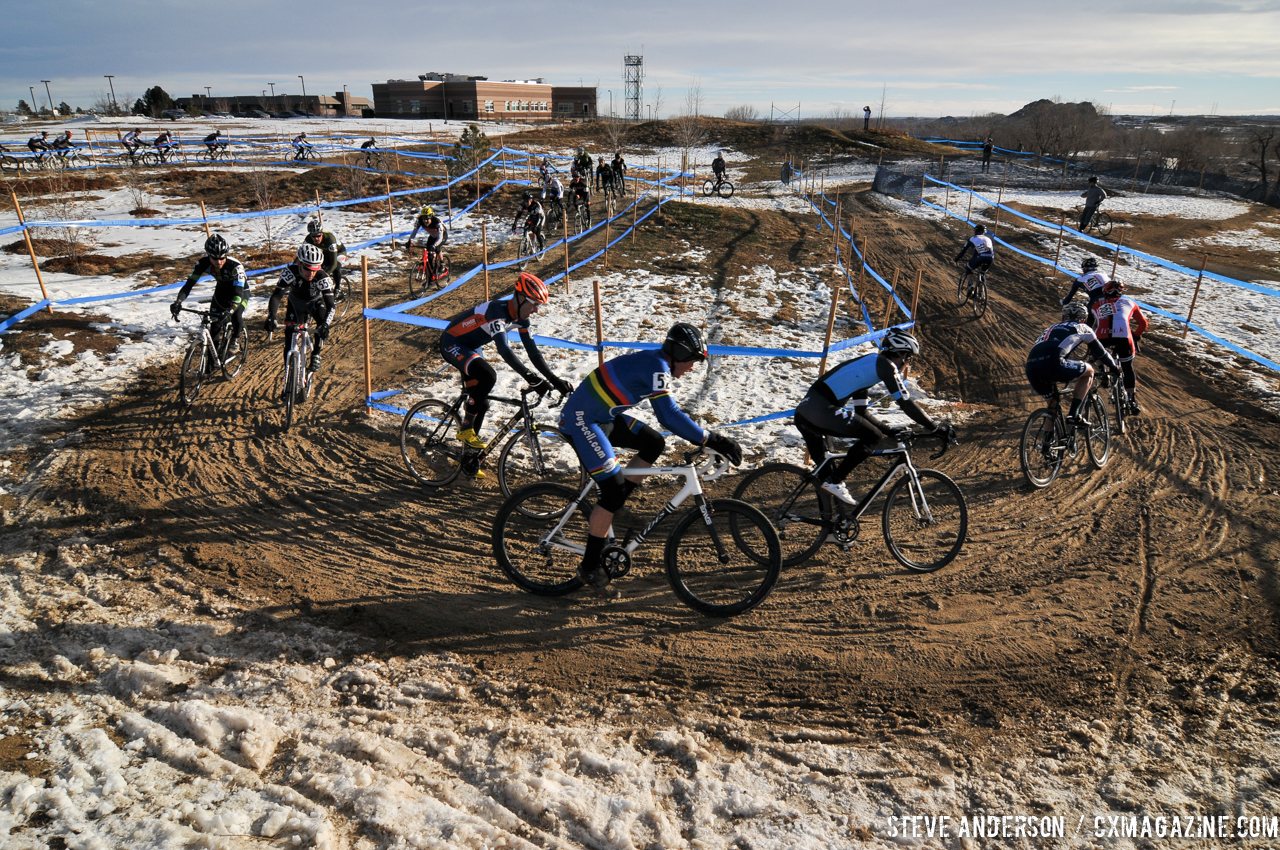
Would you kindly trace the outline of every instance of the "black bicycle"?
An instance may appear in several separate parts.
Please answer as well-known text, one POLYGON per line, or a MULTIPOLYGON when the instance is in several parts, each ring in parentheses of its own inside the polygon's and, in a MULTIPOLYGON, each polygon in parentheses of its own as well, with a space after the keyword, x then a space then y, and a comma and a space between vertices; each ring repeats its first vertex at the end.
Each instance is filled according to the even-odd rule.
POLYGON ((709 196, 713 194, 723 198, 730 198, 734 194, 735 188, 734 184, 728 180, 718 176, 715 180, 709 179, 703 182, 702 192, 705 196, 709 196))
POLYGON ((1105 212, 1098 208, 1094 212, 1089 222, 1087 222, 1084 228, 1085 233, 1091 230, 1098 235, 1105 238, 1111 234, 1113 226, 1113 219, 1105 212))
POLYGON ((243 367, 249 347, 247 334, 243 328, 236 334, 231 333, 231 313, 225 312, 216 314, 211 311, 181 307, 180 312, 192 313, 201 317, 201 328, 195 333, 184 357, 180 373, 179 398, 183 405, 189 406, 193 404, 203 386, 217 374, 228 381, 237 376, 243 367))
MULTIPOLYGON (((885 492, 881 523, 886 546, 897 561, 914 572, 932 572, 949 564, 961 552, 967 533, 967 503, 959 487, 946 474, 932 468, 916 468, 910 453, 914 440, 936 436, 903 430, 895 433, 895 446, 874 451, 871 456, 891 459, 891 466, 855 505, 850 506, 823 489, 821 475, 826 468, 841 461, 843 454, 830 455, 813 470, 782 462, 768 463, 744 477, 733 495, 739 500, 759 506, 777 529, 782 546, 784 566, 794 566, 811 558, 825 542, 831 541, 848 551, 859 537, 859 521, 875 498, 885 492)), ((950 431, 933 459, 941 456, 956 440, 950 431)))
POLYGON ((535 422, 531 413, 544 399, 543 393, 526 387, 521 389, 519 399, 490 396, 490 401, 515 406, 515 411, 497 430, 484 449, 469 448, 457 436, 462 429, 461 414, 466 395, 462 392, 450 403, 435 399, 425 399, 409 409, 402 421, 400 432, 401 455, 407 468, 418 481, 431 488, 450 484, 464 471, 471 475, 480 470, 487 457, 500 447, 498 462, 498 483, 504 495, 532 482, 547 481, 575 487, 579 487, 586 477, 572 446, 558 427, 535 422))
POLYGON ((967 264, 963 264, 959 272, 957 282, 956 305, 957 309, 963 308, 967 302, 975 317, 979 318, 986 313, 988 302, 988 294, 985 276, 987 269, 983 266, 976 270, 970 269, 967 264))
POLYGON ((1020 463, 1024 474, 1030 484, 1037 489, 1046 487, 1057 478, 1067 458, 1076 458, 1083 448, 1093 468, 1100 469, 1107 463, 1110 451, 1110 430, 1106 413, 1095 386, 1091 388, 1081 404, 1076 422, 1070 422, 1062 411, 1062 390, 1056 384, 1046 406, 1033 412, 1024 426, 1020 444, 1020 463))
MULTIPOLYGON (((611 529, 601 564, 613 580, 629 573, 633 555, 665 519, 675 514, 683 503, 692 497, 696 506, 680 514, 665 541, 664 557, 668 581, 682 602, 705 615, 725 617, 747 612, 764 600, 776 584, 783 561, 777 533, 763 513, 751 505, 736 499, 707 499, 703 493, 696 463, 703 450, 686 453, 684 465, 622 469, 625 478, 660 475, 678 477, 683 485, 643 527, 630 529, 618 540, 611 529)), ((500 567, 516 585, 533 594, 560 597, 584 586, 576 571, 584 552, 595 482, 590 481, 576 489, 553 483, 534 484, 516 491, 499 508, 493 526, 493 551, 500 567)), ((717 454, 713 460, 717 469, 727 468, 717 454)))

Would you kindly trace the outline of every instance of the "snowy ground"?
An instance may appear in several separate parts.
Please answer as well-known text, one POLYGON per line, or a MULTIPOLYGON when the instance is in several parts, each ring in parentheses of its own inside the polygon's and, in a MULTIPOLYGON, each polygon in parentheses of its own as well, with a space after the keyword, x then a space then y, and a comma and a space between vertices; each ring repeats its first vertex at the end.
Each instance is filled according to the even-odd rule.
MULTIPOLYGON (((1271 764, 1251 762, 1224 775, 1210 762, 1183 765, 1199 787, 1166 787, 1156 773, 1118 769, 1099 785, 1062 754, 1028 754, 1006 775, 957 769, 968 757, 928 739, 869 746, 802 722, 764 729, 732 707, 672 697, 666 704, 675 720, 658 720, 636 697, 563 701, 448 655, 385 660, 359 638, 299 621, 275 625, 184 580, 181 552, 160 546, 153 563, 172 566, 172 580, 159 585, 129 580, 109 549, 85 538, 50 543, 21 528, 22 511, 38 510, 39 482, 58 476, 57 448, 34 469, 0 468, 0 483, 13 500, 0 541, 0 641, 7 673, 0 681, 0 743, 26 760, 29 769, 0 771, 0 841, 7 850, 206 847, 437 848, 763 848, 1058 846, 1151 847, 1140 840, 1095 838, 1085 818, 1135 799, 1182 811, 1216 811, 1227 799, 1231 818, 1256 814, 1246 806, 1274 782, 1271 764), (1064 839, 971 838, 953 822, 946 840, 911 832, 904 816, 947 814, 1066 815, 1064 839), (272 769, 284 751, 294 766, 286 776, 272 769)), ((101 331, 121 337, 121 346, 106 360, 57 342, 37 375, 0 345, 0 412, 5 450, 121 390, 145 363, 172 361, 190 331, 169 321, 167 293, 83 307, 111 318, 101 331)), ((659 336, 670 321, 686 317, 717 329, 712 341, 747 345, 746 329, 697 276, 650 276, 642 288, 630 274, 626 309, 605 315, 605 337, 659 336)), ((731 420, 764 413, 764 398, 794 396, 795 370, 816 371, 816 360, 715 361, 681 383, 682 402, 731 420)), ((201 227, 103 231, 112 252, 139 249, 174 258, 177 280, 200 251, 201 227)), ((818 269, 758 270, 771 279, 759 298, 738 308, 768 318, 780 298, 826 301, 818 269)), ((590 341, 589 288, 582 283, 538 317, 538 332, 590 341)), ((1181 752, 1181 730, 1138 725, 1116 763, 1157 764, 1181 752)), ((22 255, 0 254, 0 291, 36 300, 30 266, 22 255)), ((121 281, 45 275, 53 298, 119 291, 121 281)), ((325 219, 351 242, 383 234, 378 216, 333 211, 325 219)), ((769 206, 799 213, 809 209, 793 195, 770 191, 703 203, 769 206)), ((821 329, 777 322, 770 346, 818 348, 821 329)), ((1105 746, 1109 731, 1101 723, 1070 731, 1085 750, 1105 746)), ((1248 308, 1267 317, 1271 345, 1280 349, 1280 311, 1272 300, 1248 308)), ((1236 744, 1245 753, 1274 745, 1274 730, 1254 729, 1236 744)), ((764 451, 783 430, 760 428, 740 433, 749 448, 764 451)), ((223 228, 237 245, 261 238, 250 220, 223 228)), ((1134 286, 1149 292, 1166 285, 1159 271, 1134 270, 1134 286)), ((554 351, 556 367, 580 378, 591 363, 554 351)), ((119 216, 124 199, 112 192, 96 203, 94 215, 119 216)), ((1224 288, 1211 296, 1239 313, 1246 293, 1224 288)), ((456 222, 454 241, 477 239, 478 222, 456 222)), ((615 273, 598 278, 606 295, 625 284, 615 273)), ((288 216, 279 226, 300 234, 304 217, 288 216)), ((671 252, 698 259, 697 245, 674 245, 671 252)), ((385 249, 374 249, 375 266, 392 259, 385 249)), ((1179 847, 1216 847, 1220 842, 1200 840, 1179 847)), ((855 336, 862 328, 842 326, 836 336, 855 336)), ((1201 344, 1202 357, 1222 356, 1201 344)))

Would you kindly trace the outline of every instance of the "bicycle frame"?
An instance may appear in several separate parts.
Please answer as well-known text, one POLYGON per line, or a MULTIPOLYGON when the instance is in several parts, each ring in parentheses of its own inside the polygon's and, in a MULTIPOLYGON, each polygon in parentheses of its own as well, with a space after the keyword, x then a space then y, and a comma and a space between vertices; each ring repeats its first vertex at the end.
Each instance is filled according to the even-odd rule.
MULTIPOLYGON (((886 491, 903 473, 918 479, 915 466, 906 443, 900 441, 895 446, 873 451, 869 457, 885 457, 896 456, 896 460, 882 475, 879 480, 857 504, 851 507, 823 491, 819 497, 828 499, 842 516, 855 520, 861 519, 877 496, 886 491)), ((821 470, 843 458, 843 454, 830 455, 809 474, 804 483, 805 488, 811 485, 821 470)), ((912 493, 914 503, 916 493, 912 493)))

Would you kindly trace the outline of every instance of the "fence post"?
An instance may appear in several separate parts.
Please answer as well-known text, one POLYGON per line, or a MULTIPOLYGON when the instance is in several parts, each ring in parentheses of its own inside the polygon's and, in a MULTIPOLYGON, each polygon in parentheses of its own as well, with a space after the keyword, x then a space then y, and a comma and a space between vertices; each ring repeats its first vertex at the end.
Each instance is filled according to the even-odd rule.
POLYGON ((1202 191, 1205 173, 1206 166, 1202 166, 1200 173, 1199 181, 1197 187, 1197 193, 1202 191))
POLYGON ((603 340, 600 288, 599 279, 593 279, 594 312, 595 316, 596 340, 596 347, 598 358, 598 365, 602 367, 604 363, 603 348, 602 344, 603 340))
MULTIPOLYGON (((11 189, 11 197, 19 222, 23 227, 23 235, 42 295, 42 299, 48 302, 49 298, 30 236, 29 232, 25 225, 25 219, 16 192, 11 189)), ((48 313, 53 314, 52 303, 45 308, 48 313)))
POLYGON ((315 191, 315 201, 317 218, 323 226, 323 215, 321 207, 321 199, 318 187, 315 191))
POLYGON ((447 163, 442 160, 442 167, 444 174, 446 192, 447 214, 450 219, 452 218, 451 187, 451 183, 448 171, 447 163))
POLYGON ((610 228, 611 220, 606 217, 604 224, 604 239, 603 268, 607 273, 609 266, 609 256, 610 228))
MULTIPOLYGON (((366 415, 371 415, 372 411, 369 402, 372 391, 371 358, 370 320, 362 311, 363 322, 365 381, 365 407, 366 415)), ((368 255, 361 255, 361 271, 363 295, 363 308, 366 312, 369 307, 368 255)))
POLYGON ((997 199, 993 226, 998 228, 999 224, 1003 193, 1009 170, 1007 161, 1006 168, 1002 177, 997 199))
POLYGON ((1189 307, 1183 332, 1182 337, 1184 340, 1187 335, 1202 284, 1204 270, 1207 263, 1207 255, 1202 255, 1202 262, 1197 279, 1196 285, 1191 303, 1189 307))
POLYGON ((386 190, 386 198, 388 221, 388 233, 391 238, 391 246, 394 251, 396 248, 396 242, 394 236, 394 223, 392 207, 391 192, 388 175, 384 175, 386 190))
POLYGON ((972 211, 973 201, 976 183, 976 176, 971 179, 971 184, 969 192, 968 206, 965 219, 967 223, 972 221, 972 211))
POLYGON ((840 220, 840 203, 842 198, 837 194, 833 219, 833 251, 838 257, 838 241, 840 230, 839 224, 840 220))
POLYGON ((886 308, 884 318, 882 322, 882 327, 890 327, 889 319, 893 314, 895 306, 894 298, 900 273, 900 268, 895 268, 891 283, 891 287, 888 293, 886 308))
POLYGON ((1123 241, 1123 234, 1118 238, 1113 256, 1113 263, 1110 275, 1114 278, 1118 262, 1118 258, 1120 254, 1123 241))
POLYGON ((661 156, 657 157, 657 218, 662 219, 662 190, 663 186, 661 156))
POLYGON ((950 182, 945 183, 944 202, 944 214, 949 214, 949 198, 950 182))
POLYGON ((201 199, 199 202, 206 237, 210 237, 211 233, 204 201, 201 199))
POLYGON ((918 317, 917 308, 922 282, 922 269, 917 271, 916 280, 911 305, 911 315, 910 317, 913 322, 918 335, 920 322, 918 317))
POLYGON ((484 283, 485 300, 487 303, 490 299, 490 284, 488 255, 487 224, 486 220, 481 218, 482 242, 482 264, 484 283))
POLYGON ((562 205, 562 234, 564 253, 564 270, 565 293, 568 294, 570 290, 570 259, 568 225, 568 209, 562 205))
POLYGON ((834 326, 839 299, 838 295, 839 287, 831 287, 831 301, 824 340, 823 353, 820 363, 819 370, 819 376, 825 373, 834 326))
POLYGON ((1065 224, 1065 210, 1060 211, 1060 222, 1057 242, 1055 250, 1054 266, 1056 269, 1059 265, 1061 249, 1063 243, 1065 224))
POLYGON ((635 193, 634 191, 633 212, 633 223, 631 233, 631 238, 633 245, 638 227, 638 217, 639 195, 640 190, 639 185, 640 181, 635 179, 634 184, 635 193))

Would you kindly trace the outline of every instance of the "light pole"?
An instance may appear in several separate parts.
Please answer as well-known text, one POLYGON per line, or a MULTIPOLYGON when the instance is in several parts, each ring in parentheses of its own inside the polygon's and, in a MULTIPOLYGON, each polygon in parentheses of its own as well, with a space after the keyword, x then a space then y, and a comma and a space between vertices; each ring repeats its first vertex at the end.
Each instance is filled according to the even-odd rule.
POLYGON ((54 110, 51 94, 49 88, 49 84, 52 80, 40 80, 45 85, 47 94, 49 101, 51 114, 54 110))
POLYGON ((609 98, 609 117, 613 118, 613 106, 612 89, 608 90, 609 98))
POLYGON ((29 86, 29 90, 31 97, 31 108, 33 111, 33 113, 38 113, 38 108, 35 97, 34 92, 34 86, 29 86))
POLYGON ((275 92, 274 89, 275 83, 273 82, 269 82, 268 85, 270 86, 271 90, 271 96, 274 101, 275 96, 275 92))
POLYGON ((119 109, 114 92, 113 81, 114 75, 104 75, 109 81, 109 85, 111 92, 111 98, 113 114, 118 113, 119 109))
POLYGON ((305 81, 302 75, 298 75, 298 78, 301 82, 303 106, 303 111, 310 113, 310 110, 307 104, 307 99, 305 87, 305 81))

